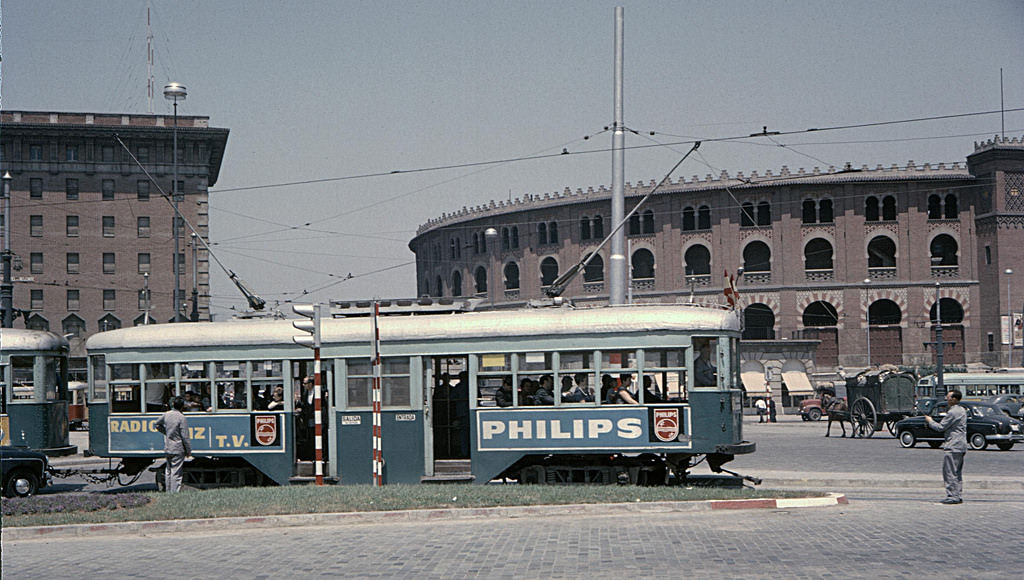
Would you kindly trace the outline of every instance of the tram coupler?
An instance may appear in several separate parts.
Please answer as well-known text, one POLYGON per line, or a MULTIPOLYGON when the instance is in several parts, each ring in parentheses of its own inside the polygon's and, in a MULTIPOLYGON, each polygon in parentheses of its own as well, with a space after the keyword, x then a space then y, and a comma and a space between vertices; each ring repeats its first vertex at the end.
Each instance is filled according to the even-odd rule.
POLYGON ((742 475, 724 468, 719 467, 720 471, 733 476, 749 482, 755 485, 759 485, 764 481, 760 478, 753 476, 746 475, 742 475))

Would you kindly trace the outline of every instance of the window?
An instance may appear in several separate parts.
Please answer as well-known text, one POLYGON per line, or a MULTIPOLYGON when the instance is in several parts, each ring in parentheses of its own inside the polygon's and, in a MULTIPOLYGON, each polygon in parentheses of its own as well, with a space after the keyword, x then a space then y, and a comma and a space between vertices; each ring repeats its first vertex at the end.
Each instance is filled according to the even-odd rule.
POLYGON ((506 290, 518 290, 520 287, 520 273, 518 265, 514 262, 510 262, 504 266, 504 285, 506 290))
POLYGON ((805 261, 805 270, 833 270, 833 248, 831 243, 822 238, 815 238, 809 242, 805 247, 804 253, 805 261))
POLYGON ((591 224, 592 226, 592 232, 593 238, 598 239, 604 239, 603 228, 603 218, 599 215, 595 215, 591 224))
POLYGON ((452 296, 458 297, 462 297, 462 276, 460 272, 454 271, 452 277, 452 296))
POLYGON ((30 272, 33 274, 43 274, 43 254, 39 252, 32 252, 30 255, 30 272))
POLYGON ((66 161, 70 162, 74 162, 79 160, 79 150, 77 145, 66 145, 66 161))
POLYGON ((176 225, 179 237, 183 238, 185 234, 184 233, 184 223, 182 218, 175 216, 172 220, 172 233, 176 225))
POLYGON ((896 265, 895 259, 896 249, 895 243, 888 237, 884 236, 877 236, 871 240, 868 246, 868 268, 894 268, 896 265))
POLYGON ((103 289, 103 309, 108 311, 116 309, 116 290, 112 289, 103 289))
POLYGON ((116 270, 116 261, 115 253, 109 252, 104 252, 102 256, 102 264, 103 262, 102 270, 104 274, 114 274, 116 270))
POLYGON ((824 199, 819 201, 819 223, 834 223, 833 201, 829 199, 824 199))
POLYGON ((30 199, 42 199, 43 184, 43 180, 40 178, 30 178, 30 199))
POLYGON ((769 226, 771 223, 771 205, 766 201, 761 201, 757 207, 757 226, 769 226))
POLYGON ((138 253, 137 260, 138 268, 137 270, 139 274, 151 273, 151 257, 149 253, 138 253))
POLYGON ((247 399, 247 387, 248 363, 240 361, 215 362, 216 391, 217 401, 216 407, 218 411, 229 411, 235 409, 244 409, 248 406, 247 399))
MULTIPOLYGON (((26 328, 33 330, 50 331, 49 321, 38 314, 31 314, 26 322, 26 328)), ((40 310, 43 308, 40 305, 40 310)))
POLYGON ((941 219, 942 215, 942 210, 940 198, 939 196, 933 194, 928 197, 928 205, 927 214, 929 220, 934 220, 941 219))
POLYGON ((32 289, 30 292, 30 306, 31 310, 40 311, 44 309, 43 290, 41 289, 32 289))
POLYGON ((632 278, 635 280, 654 279, 655 275, 655 263, 653 253, 649 250, 642 248, 633 253, 632 258, 632 278))
POLYGON ((115 216, 102 216, 102 237, 114 237, 115 220, 115 216))
POLYGON ((711 229, 711 218, 710 209, 708 205, 703 205, 698 208, 698 229, 703 230, 707 230, 711 229))
POLYGON ((75 215, 66 216, 66 237, 79 237, 79 216, 75 215))
POLYGON ((513 226, 511 229, 511 249, 519 249, 519 231, 517 226, 513 226))
POLYGON ((633 236, 641 234, 641 227, 640 214, 635 213, 630 216, 628 223, 628 235, 633 236))
POLYGON ((549 237, 549 242, 553 244, 558 243, 559 239, 557 222, 551 222, 548 229, 549 237))
POLYGON ((744 269, 745 273, 766 272, 770 272, 771 266, 771 251, 767 244, 762 241, 753 241, 746 246, 743 251, 744 269))
POLYGON ((653 234, 655 230, 654 223, 654 214, 653 210, 647 210, 642 213, 641 219, 642 223, 642 234, 653 234))
POLYGON ((682 214, 682 231, 692 231, 696 229, 695 211, 693 207, 689 207, 684 208, 682 214))
POLYGON ((882 219, 885 221, 896 221, 896 201, 894 196, 889 195, 884 198, 882 202, 882 219))
POLYGON ((879 221, 879 206, 878 197, 870 196, 865 199, 865 221, 879 221))
POLYGON ((43 215, 30 215, 30 236, 35 237, 43 237, 43 215))
POLYGON ((700 276, 706 276, 710 275, 710 261, 711 257, 710 252, 707 247, 701 244, 695 244, 687 249, 684 255, 685 267, 685 274, 689 276, 697 275, 700 276))
POLYGON ((74 290, 70 289, 66 291, 66 306, 68 311, 75 311, 79 310, 80 306, 80 291, 76 289, 74 290))
POLYGON ((545 287, 549 286, 558 278, 559 268, 557 261, 552 257, 547 257, 542 260, 540 265, 541 275, 541 286, 545 287))
POLYGON ((66 200, 79 200, 79 184, 78 179, 72 178, 66 178, 66 200))
POLYGON ((959 214, 958 207, 958 201, 955 195, 951 194, 945 195, 945 202, 944 215, 945 219, 957 219, 959 214))
POLYGON ((538 226, 538 244, 548 244, 547 227, 547 223, 540 223, 538 226))
POLYGON ((98 321, 98 328, 100 332, 122 328, 122 322, 115 316, 111 314, 107 314, 98 321))
POLYGON ((137 199, 140 201, 148 201, 150 197, 150 182, 145 180, 139 180, 137 183, 137 199))
POLYGON ((29 150, 29 161, 42 161, 42 145, 30 145, 29 150))
POLYGON ((741 227, 751 227, 755 225, 754 212, 754 205, 750 202, 744 202, 741 206, 741 227))
MULTIPOLYGON (((476 294, 486 294, 488 285, 487 284, 487 271, 483 266, 479 266, 475 271, 475 286, 476 294)), ((440 279, 438 279, 438 284, 440 287, 440 279)))
MULTIPOLYGON (((381 364, 382 389, 381 394, 381 406, 386 407, 406 407, 411 404, 410 373, 409 359, 402 357, 389 357, 382 359, 381 364)), ((358 359, 350 359, 346 361, 348 371, 346 381, 347 401, 348 407, 370 407, 370 399, 371 387, 373 379, 371 366, 368 360, 358 359)))
POLYGON ((181 276, 185 274, 185 253, 179 253, 177 262, 178 266, 178 271, 181 276))
POLYGON ((137 219, 137 237, 142 238, 150 238, 150 218, 147 216, 139 216, 137 219))
POLYGON ((814 224, 817 220, 816 204, 814 200, 808 199, 803 201, 802 206, 802 224, 814 224))
POLYGON ((102 162, 114 162, 114 150, 113 146, 106 145, 102 147, 101 156, 102 162))
POLYGON ((114 180, 110 179, 102 179, 102 199, 106 201, 114 200, 114 192, 115 184, 114 180))
POLYGON ((593 257, 585 267, 584 272, 584 282, 602 282, 604 279, 603 264, 603 260, 600 255, 594 255, 593 257))
POLYGON ((984 249, 985 249, 985 261, 986 265, 991 265, 992 263, 992 257, 991 246, 987 245, 986 245, 984 249))
POLYGON ((146 146, 139 146, 137 150, 137 158, 139 162, 144 163, 149 162, 149 148, 146 146))
POLYGON ((71 253, 66 253, 66 272, 69 274, 76 274, 80 273, 80 258, 79 253, 75 252, 71 253))
POLYGON ((933 239, 930 244, 931 266, 954 266, 958 264, 958 245, 955 239, 951 236, 947 234, 940 234, 933 239))
POLYGON ((580 219, 580 240, 587 240, 591 239, 591 226, 590 219, 586 216, 582 216, 580 219))

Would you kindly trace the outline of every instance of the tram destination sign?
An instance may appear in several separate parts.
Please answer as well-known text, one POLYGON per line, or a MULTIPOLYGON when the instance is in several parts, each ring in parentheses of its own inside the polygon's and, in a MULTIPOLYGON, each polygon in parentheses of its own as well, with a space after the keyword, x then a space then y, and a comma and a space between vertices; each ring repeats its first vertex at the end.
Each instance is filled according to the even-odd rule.
MULTIPOLYGON (((228 454, 274 452, 283 452, 285 448, 285 436, 283 415, 278 413, 255 413, 240 415, 187 414, 193 454, 228 454)), ((164 436, 155 428, 160 415, 115 415, 108 418, 108 442, 110 453, 143 454, 164 453, 164 436)))
POLYGON ((477 413, 477 451, 550 450, 637 449, 672 448, 687 449, 692 447, 690 406, 685 405, 644 407, 604 407, 482 410, 477 413))

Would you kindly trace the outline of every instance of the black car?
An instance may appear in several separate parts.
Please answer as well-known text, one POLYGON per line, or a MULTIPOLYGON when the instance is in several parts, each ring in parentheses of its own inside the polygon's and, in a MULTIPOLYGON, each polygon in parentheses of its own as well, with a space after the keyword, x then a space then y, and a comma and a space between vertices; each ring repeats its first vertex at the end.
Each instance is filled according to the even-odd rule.
MULTIPOLYGON (((1006 415, 998 408, 989 404, 965 401, 960 403, 967 411, 967 440, 971 449, 982 450, 992 443, 1002 450, 1010 450, 1016 442, 1024 442, 1024 429, 1021 422, 1006 415)), ((924 441, 934 448, 939 447, 944 440, 944 434, 929 427, 923 415, 904 418, 896 423, 895 430, 900 445, 905 448, 913 447, 918 441, 924 441)), ((918 402, 918 409, 931 415, 934 419, 939 420, 945 415, 948 404, 943 400, 926 400, 918 402)))
POLYGON ((1024 418, 1024 395, 1003 394, 987 398, 983 402, 993 405, 1001 409, 1004 413, 1020 420, 1024 418))
POLYGON ((35 494, 38 490, 49 484, 50 480, 47 457, 43 454, 23 447, 14 447, 2 446, 0 450, 0 482, 2 482, 2 489, 4 497, 25 497, 35 494))

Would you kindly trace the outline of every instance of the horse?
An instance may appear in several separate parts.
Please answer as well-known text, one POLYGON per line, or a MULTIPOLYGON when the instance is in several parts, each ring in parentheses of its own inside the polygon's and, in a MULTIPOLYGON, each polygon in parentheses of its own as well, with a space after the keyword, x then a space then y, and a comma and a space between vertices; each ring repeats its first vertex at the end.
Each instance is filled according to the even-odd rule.
POLYGON ((837 421, 842 429, 843 432, 842 437, 846 437, 845 422, 851 422, 851 438, 854 434, 854 426, 851 415, 848 409, 847 401, 844 399, 824 394, 823 408, 828 416, 828 422, 825 437, 829 437, 831 428, 833 421, 837 421))

